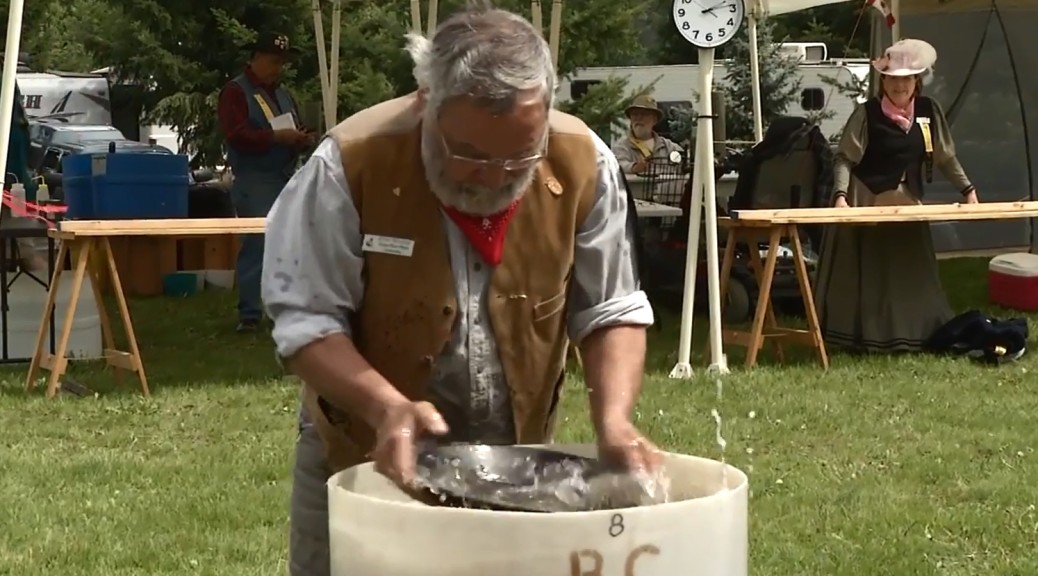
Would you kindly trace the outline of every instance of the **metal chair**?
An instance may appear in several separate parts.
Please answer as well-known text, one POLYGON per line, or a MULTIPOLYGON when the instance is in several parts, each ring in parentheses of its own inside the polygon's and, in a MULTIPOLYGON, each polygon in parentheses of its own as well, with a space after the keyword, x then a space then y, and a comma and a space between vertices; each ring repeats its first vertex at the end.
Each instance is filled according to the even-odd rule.
POLYGON ((679 206, 686 182, 690 177, 688 167, 683 154, 675 153, 670 158, 662 157, 656 157, 650 158, 646 177, 651 183, 652 191, 650 198, 653 202, 670 206, 679 206))

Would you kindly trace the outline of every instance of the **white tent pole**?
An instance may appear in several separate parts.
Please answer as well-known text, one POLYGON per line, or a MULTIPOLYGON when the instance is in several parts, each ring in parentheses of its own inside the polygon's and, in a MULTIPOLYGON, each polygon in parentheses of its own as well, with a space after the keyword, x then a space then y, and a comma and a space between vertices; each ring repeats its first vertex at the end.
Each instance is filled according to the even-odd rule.
POLYGON ((331 50, 329 72, 329 95, 328 102, 329 110, 328 114, 331 121, 330 128, 338 123, 339 66, 340 58, 341 36, 341 26, 342 0, 333 0, 331 50))
POLYGON ((427 37, 432 38, 438 23, 438 0, 430 0, 427 25, 427 37))
POLYGON ((550 27, 549 44, 553 65, 557 67, 558 63, 560 41, 563 0, 553 0, 550 27))
POLYGON ((2 78, 2 88, 0 88, 0 174, 6 178, 7 168, 7 160, 13 119, 15 91, 23 14, 24 0, 10 0, 2 78))
POLYGON ((317 50, 319 72, 321 87, 323 110, 326 129, 331 129, 335 124, 333 120, 330 108, 330 81, 328 75, 328 66, 326 52, 327 48, 325 42, 323 26, 323 18, 321 10, 320 0, 312 0, 312 6, 315 34, 315 42, 317 50))
POLYGON ((543 37, 544 32, 543 27, 543 19, 542 8, 540 0, 531 0, 531 23, 543 37))
POLYGON ((421 34, 422 30, 420 4, 420 0, 411 0, 410 7, 411 5, 412 33, 421 34))
POLYGON ((758 45, 758 23, 756 10, 749 15, 748 24, 749 53, 751 80, 752 110, 755 142, 763 141, 763 130, 762 107, 759 52, 758 45))

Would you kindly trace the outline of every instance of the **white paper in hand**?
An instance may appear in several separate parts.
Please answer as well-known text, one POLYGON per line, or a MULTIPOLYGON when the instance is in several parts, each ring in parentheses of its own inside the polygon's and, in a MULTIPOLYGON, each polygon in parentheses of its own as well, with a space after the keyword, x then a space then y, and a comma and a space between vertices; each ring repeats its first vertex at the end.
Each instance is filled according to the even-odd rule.
POLYGON ((286 113, 275 117, 269 121, 273 130, 295 130, 297 127, 293 115, 290 113, 286 113))

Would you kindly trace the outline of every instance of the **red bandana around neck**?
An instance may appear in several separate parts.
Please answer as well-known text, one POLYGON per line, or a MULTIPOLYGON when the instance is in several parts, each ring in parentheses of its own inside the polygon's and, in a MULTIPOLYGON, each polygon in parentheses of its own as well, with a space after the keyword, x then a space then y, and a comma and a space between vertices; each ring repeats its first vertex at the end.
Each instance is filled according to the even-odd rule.
POLYGON ((464 234, 472 246, 488 264, 495 266, 499 264, 502 258, 504 242, 508 226, 519 204, 518 200, 499 213, 487 216, 481 216, 462 213, 456 209, 448 206, 442 206, 445 212, 464 234))

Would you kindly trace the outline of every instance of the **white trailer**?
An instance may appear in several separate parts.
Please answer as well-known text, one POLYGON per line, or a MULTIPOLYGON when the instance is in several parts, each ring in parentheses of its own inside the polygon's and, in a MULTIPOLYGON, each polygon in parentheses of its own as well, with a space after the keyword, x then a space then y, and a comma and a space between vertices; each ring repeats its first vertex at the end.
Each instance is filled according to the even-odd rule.
MULTIPOLYGON (((847 85, 868 81, 869 65, 866 60, 836 60, 819 62, 802 62, 799 66, 800 96, 786 111, 786 115, 809 116, 828 111, 820 123, 820 128, 827 138, 839 133, 856 106, 864 98, 853 98, 839 90, 832 84, 847 85)), ((633 92, 643 87, 652 85, 652 94, 663 109, 694 106, 695 90, 699 75, 698 65, 667 65, 660 66, 598 67, 581 69, 558 85, 557 99, 561 102, 574 100, 580 97, 590 85, 615 77, 626 77, 629 91, 633 92)), ((718 61, 715 70, 716 85, 724 86, 728 66, 747 64, 718 61)))

